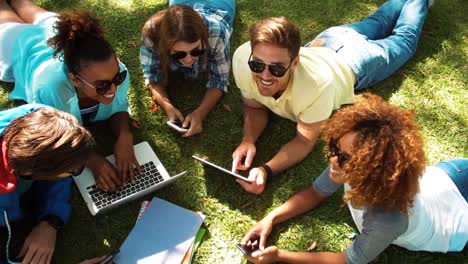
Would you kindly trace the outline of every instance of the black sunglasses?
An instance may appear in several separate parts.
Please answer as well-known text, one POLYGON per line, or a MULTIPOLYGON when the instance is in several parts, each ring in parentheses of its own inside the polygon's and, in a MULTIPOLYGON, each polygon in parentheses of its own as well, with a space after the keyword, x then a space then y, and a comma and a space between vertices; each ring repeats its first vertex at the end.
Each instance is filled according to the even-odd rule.
POLYGON ((98 83, 97 85, 93 85, 91 84, 82 77, 80 75, 76 74, 74 75, 77 77, 82 81, 86 83, 87 85, 96 89, 96 93, 100 95, 104 95, 108 91, 111 89, 111 85, 113 84, 117 86, 123 83, 126 78, 127 74, 127 69, 123 71, 118 73, 114 76, 112 80, 105 80, 97 81, 98 83))
POLYGON ((196 48, 188 52, 184 51, 177 51, 169 55, 174 59, 177 60, 180 60, 184 58, 189 54, 193 57, 198 57, 202 55, 206 52, 206 49, 202 49, 196 48))
POLYGON ((265 69, 267 67, 272 76, 279 77, 283 77, 292 64, 293 59, 291 59, 289 65, 286 67, 282 65, 278 64, 267 64, 263 62, 255 60, 251 60, 252 54, 252 52, 249 57, 248 64, 251 71, 257 73, 262 73, 265 69))
POLYGON ((345 153, 342 153, 337 145, 337 143, 335 139, 333 138, 331 138, 328 144, 329 156, 329 158, 337 156, 338 158, 338 163, 340 167, 343 167, 344 163, 348 160, 350 159, 350 155, 345 153))

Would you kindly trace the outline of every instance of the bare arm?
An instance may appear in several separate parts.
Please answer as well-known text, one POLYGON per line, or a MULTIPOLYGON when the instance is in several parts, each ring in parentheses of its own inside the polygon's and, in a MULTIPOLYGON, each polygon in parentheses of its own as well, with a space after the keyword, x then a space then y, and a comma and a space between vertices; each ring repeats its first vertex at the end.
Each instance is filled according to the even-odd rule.
POLYGON ((319 205, 326 197, 318 192, 311 186, 294 195, 283 204, 275 209, 249 230, 243 238, 241 243, 246 244, 253 238, 260 237, 259 245, 260 249, 264 249, 266 244, 267 237, 271 231, 273 225, 283 222, 296 216, 313 209, 319 205))
POLYGON ((182 122, 184 121, 184 118, 180 111, 172 105, 166 90, 166 87, 159 83, 153 83, 153 82, 148 84, 148 87, 151 93, 151 97, 153 101, 156 100, 166 113, 168 120, 172 121, 179 120, 182 122))
POLYGON ((225 93, 220 89, 214 88, 208 88, 201 103, 198 108, 191 113, 187 115, 183 123, 183 127, 190 127, 188 131, 182 137, 188 137, 199 133, 203 131, 203 121, 208 114, 212 109, 218 102, 225 93))
POLYGON ((323 121, 309 124, 298 121, 296 128, 297 128, 296 135, 293 139, 283 146, 278 152, 271 160, 266 163, 271 168, 274 173, 278 173, 288 168, 289 168, 303 160, 312 150, 319 136, 320 132, 320 128, 323 121))

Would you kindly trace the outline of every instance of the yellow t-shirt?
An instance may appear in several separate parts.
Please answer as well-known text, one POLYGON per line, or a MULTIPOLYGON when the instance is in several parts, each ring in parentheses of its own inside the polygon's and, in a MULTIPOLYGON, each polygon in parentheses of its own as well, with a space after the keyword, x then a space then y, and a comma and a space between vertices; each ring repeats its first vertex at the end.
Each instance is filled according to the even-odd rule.
POLYGON ((237 48, 233 56, 232 64, 233 74, 237 85, 241 91, 243 97, 249 99, 253 99, 262 104, 278 115, 296 122, 300 120, 305 123, 314 123, 327 119, 331 114, 333 110, 337 109, 343 104, 349 104, 354 102, 354 91, 355 75, 351 68, 339 60, 335 52, 331 49, 319 47, 301 47, 299 54, 299 63, 294 71, 287 88, 279 98, 267 97, 260 94, 248 65, 248 59, 251 52, 250 41, 237 48))

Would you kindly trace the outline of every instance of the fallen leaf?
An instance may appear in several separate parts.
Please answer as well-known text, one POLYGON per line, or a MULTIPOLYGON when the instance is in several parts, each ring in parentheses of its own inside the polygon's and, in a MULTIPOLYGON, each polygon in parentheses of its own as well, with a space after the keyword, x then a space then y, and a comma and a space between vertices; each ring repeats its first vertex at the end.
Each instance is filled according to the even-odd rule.
POLYGON ((228 104, 223 104, 223 107, 226 111, 231 112, 232 111, 232 107, 228 104))
POLYGON ((151 111, 154 112, 156 112, 158 109, 158 107, 154 102, 151 107, 151 111))
POLYGON ((129 43, 128 44, 133 47, 136 48, 137 46, 135 42, 136 41, 129 41, 129 43))
POLYGON ((316 28, 317 27, 317 23, 315 22, 310 22, 308 25, 309 28, 316 28))
POLYGON ((317 244, 316 241, 313 241, 307 250, 307 252, 311 252, 315 249, 317 244))

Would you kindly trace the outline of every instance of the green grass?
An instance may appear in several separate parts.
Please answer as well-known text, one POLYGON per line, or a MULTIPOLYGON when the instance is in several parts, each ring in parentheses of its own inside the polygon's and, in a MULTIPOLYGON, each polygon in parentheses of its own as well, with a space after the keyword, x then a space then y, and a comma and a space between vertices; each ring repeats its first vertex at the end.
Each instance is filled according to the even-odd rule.
MULTIPOLYGON (((232 153, 242 138, 242 104, 239 92, 231 76, 230 91, 206 119, 203 134, 187 139, 180 138, 165 125, 163 111, 151 112, 149 94, 144 86, 138 58, 138 48, 134 48, 129 42, 138 43, 141 26, 149 16, 167 6, 167 1, 148 0, 144 1, 41 0, 39 4, 49 10, 56 11, 77 7, 93 9, 108 29, 108 36, 122 61, 127 65, 131 76, 130 100, 133 114, 142 124, 142 128, 135 131, 135 142, 146 140, 150 143, 171 174, 188 169, 188 176, 161 190, 157 191, 154 195, 189 209, 201 211, 207 216, 205 222, 209 234, 195 255, 195 263, 241 263, 245 262, 235 245, 250 226, 295 193, 308 186, 327 164, 322 153, 323 142, 318 143, 315 149, 303 162, 271 180, 260 197, 246 193, 232 178, 204 168, 191 158, 192 154, 207 155, 213 161, 229 167, 232 153), (224 104, 231 105, 232 111, 225 110, 224 104)), ((467 58, 468 47, 466 38, 468 25, 465 15, 468 6, 465 0, 437 1, 427 18, 416 55, 393 76, 369 90, 404 108, 417 110, 417 118, 426 141, 426 154, 430 164, 451 157, 468 157, 467 58)), ((372 13, 384 1, 350 0, 308 1, 303 0, 238 0, 231 51, 247 40, 247 29, 253 23, 267 16, 286 16, 302 29, 304 44, 329 26, 354 22, 372 13)), ((90 215, 79 194, 74 187, 72 219, 59 236, 55 256, 55 263, 75 263, 83 259, 108 253, 121 244, 134 224, 141 200, 127 204, 104 215, 94 217, 90 215)), ((342 193, 337 193, 325 202, 320 208, 275 227, 267 243, 291 250, 305 251, 313 240, 318 242, 317 250, 343 251, 349 244, 348 234, 357 230, 346 207, 340 209, 342 193)), ((289 141, 295 134, 295 127, 292 122, 272 116, 270 123, 258 142, 255 166, 272 157, 282 145, 289 141)), ((446 254, 412 252, 393 246, 379 256, 376 263, 468 263, 467 252, 446 254)), ((204 91, 202 81, 196 93, 181 92, 176 102, 186 112, 197 105, 204 91)), ((94 129, 101 151, 106 155, 112 151, 112 141, 99 126, 94 129)), ((6 99, 11 86, 4 84, 0 90, 0 108, 12 106, 6 99)))

